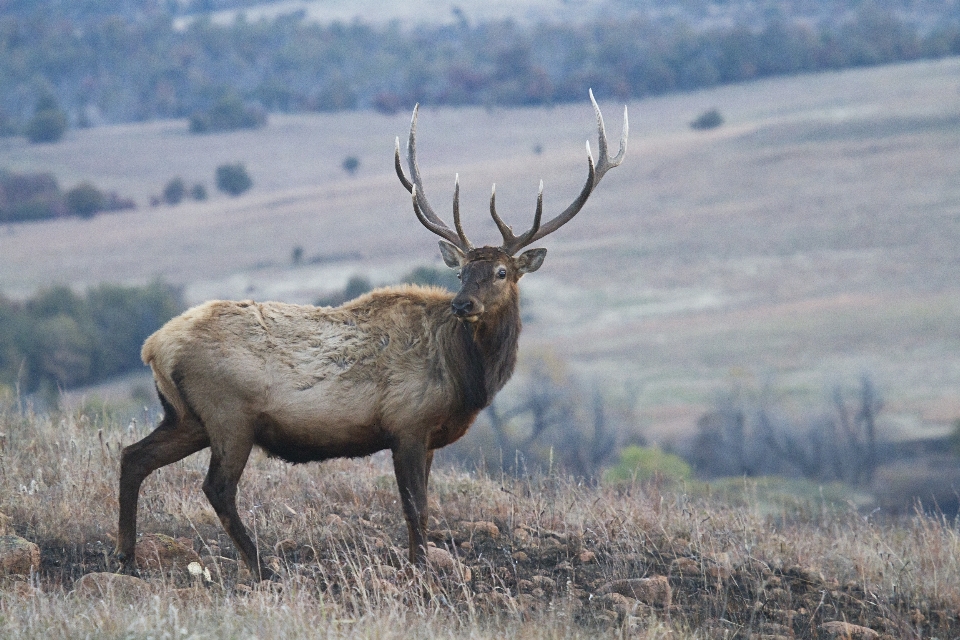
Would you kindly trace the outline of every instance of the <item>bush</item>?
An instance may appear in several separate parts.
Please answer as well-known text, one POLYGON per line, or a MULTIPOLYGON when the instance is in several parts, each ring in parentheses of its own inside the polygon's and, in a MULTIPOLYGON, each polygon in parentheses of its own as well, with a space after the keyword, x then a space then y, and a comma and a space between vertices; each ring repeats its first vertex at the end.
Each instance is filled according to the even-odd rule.
POLYGON ((20 388, 28 393, 43 389, 53 392, 58 389, 90 384, 141 366, 139 354, 142 341, 182 308, 180 292, 160 282, 145 287, 99 286, 80 296, 67 287, 56 287, 39 292, 35 297, 23 303, 16 303, 0 298, 0 385, 20 388))
POLYGON ((457 292, 460 288, 460 283, 455 271, 450 269, 444 269, 428 266, 422 266, 416 268, 404 276, 401 280, 401 282, 426 286, 435 286, 440 287, 452 292, 457 292))
POLYGON ((67 207, 70 213, 85 218, 93 217, 97 212, 101 211, 105 208, 106 198, 104 194, 94 186, 88 182, 84 182, 67 191, 65 196, 67 207))
POLYGON ((689 480, 692 476, 692 470, 689 464, 676 455, 664 452, 658 449, 632 445, 621 449, 619 462, 605 472, 604 477, 606 481, 616 483, 653 480, 658 479, 675 482, 689 480))
POLYGON ((196 113, 190 116, 189 132, 197 134, 242 129, 250 129, 262 127, 266 124, 266 114, 262 108, 246 105, 236 96, 228 95, 221 98, 209 111, 196 113))
POLYGON ((238 196, 252 187, 252 181, 247 172, 245 166, 241 162, 236 164, 227 164, 218 166, 216 170, 216 185, 219 190, 232 196, 238 196))
POLYGON ((347 156, 343 161, 341 166, 347 173, 351 175, 355 174, 358 169, 360 165, 359 159, 354 156, 347 156))
POLYGON ((720 112, 715 108, 704 112, 698 116, 695 120, 690 123, 690 127, 696 130, 706 130, 716 128, 722 125, 724 120, 720 112))
POLYGON ((206 188, 203 184, 198 183, 191 186, 190 194, 191 198, 197 201, 202 201, 207 200, 208 196, 206 188))
POLYGON ((36 113, 27 124, 25 131, 27 138, 33 143, 53 143, 59 141, 65 133, 67 128, 67 119, 65 113, 58 109, 44 109, 36 113))
POLYGON ((181 203, 185 196, 186 192, 186 186, 182 178, 178 177, 175 177, 166 184, 163 190, 163 199, 167 204, 175 206, 181 203))

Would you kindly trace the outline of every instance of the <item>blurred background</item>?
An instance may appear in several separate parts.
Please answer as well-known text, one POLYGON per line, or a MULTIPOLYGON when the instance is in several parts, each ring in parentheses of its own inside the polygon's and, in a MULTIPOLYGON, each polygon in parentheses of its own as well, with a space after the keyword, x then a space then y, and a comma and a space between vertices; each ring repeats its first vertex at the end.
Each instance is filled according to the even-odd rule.
POLYGON ((521 361, 514 379, 463 440, 440 454, 439 462, 518 475, 556 468, 589 481, 727 482, 762 477, 774 490, 814 495, 902 513, 918 508, 957 513, 960 459, 960 2, 916 0, 612 0, 477 2, 342 0, 0 0, 0 401, 45 411, 83 412, 106 425, 154 419, 158 407, 138 350, 143 338, 186 307, 214 297, 336 305, 373 287, 406 281, 457 287, 393 172, 393 139, 406 137, 412 106, 420 102, 419 158, 433 206, 447 212, 456 172, 460 174, 465 225, 474 243, 500 243, 486 210, 490 184, 497 182, 498 210, 517 228, 530 224, 541 177, 548 216, 575 199, 586 176, 585 139, 596 149, 596 129, 587 91, 594 89, 614 145, 626 104, 631 116, 630 149, 575 220, 548 238, 546 268, 523 280, 521 361))

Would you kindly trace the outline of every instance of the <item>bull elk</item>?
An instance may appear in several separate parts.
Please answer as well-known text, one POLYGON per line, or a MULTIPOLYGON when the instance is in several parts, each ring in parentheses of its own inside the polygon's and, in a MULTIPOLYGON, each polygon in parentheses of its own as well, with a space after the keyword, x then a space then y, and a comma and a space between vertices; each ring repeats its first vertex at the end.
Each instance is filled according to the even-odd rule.
POLYGON ((174 318, 147 339, 142 350, 142 360, 152 369, 164 416, 154 432, 123 450, 120 475, 117 555, 125 569, 131 569, 135 555, 137 504, 142 481, 153 471, 209 446, 212 452, 203 490, 248 568, 263 579, 272 578, 236 509, 237 486, 253 446, 292 463, 362 456, 390 448, 409 537, 409 558, 417 566, 425 563, 428 481, 434 450, 458 440, 509 379, 514 369, 521 326, 517 284, 522 275, 536 271, 545 259, 546 249, 520 250, 568 223, 581 209, 605 173, 622 162, 628 136, 626 108, 619 152, 610 159, 601 111, 590 92, 599 130, 599 161, 595 165, 587 142, 588 178, 577 198, 561 213, 542 225, 542 180, 532 227, 517 236, 497 213, 494 187, 489 210, 504 240, 500 247, 473 247, 460 224, 458 180, 454 190, 452 231, 428 204, 416 156, 417 107, 413 113, 407 149, 410 180, 402 170, 398 137, 395 155, 396 170, 420 222, 439 237, 443 262, 458 271, 462 286, 456 295, 434 288, 405 285, 378 289, 335 308, 243 301, 209 301, 174 318))

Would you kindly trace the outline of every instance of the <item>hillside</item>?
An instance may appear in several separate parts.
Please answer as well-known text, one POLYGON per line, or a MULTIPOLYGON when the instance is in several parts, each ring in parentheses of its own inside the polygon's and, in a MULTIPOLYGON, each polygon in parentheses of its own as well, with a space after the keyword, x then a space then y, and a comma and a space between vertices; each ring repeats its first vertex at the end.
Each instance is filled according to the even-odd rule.
MULTIPOLYGON (((958 265, 960 181, 960 59, 771 80, 631 102, 631 146, 623 166, 611 172, 579 218, 542 243, 551 251, 543 270, 525 280, 523 354, 554 353, 585 381, 601 381, 610 397, 630 403, 640 427, 654 440, 688 429, 718 392, 736 381, 759 384, 770 380, 789 403, 802 407, 835 383, 852 385, 861 372, 869 372, 886 399, 882 427, 893 434, 941 433, 960 412, 960 357, 954 328, 960 315, 958 265), (720 109, 727 124, 710 132, 692 132, 687 123, 711 106, 720 109)), ((263 130, 195 137, 181 120, 73 131, 57 146, 31 146, 18 139, 0 139, 0 164, 19 171, 52 171, 66 185, 86 179, 139 200, 140 210, 96 217, 7 226, 0 229, 0 292, 17 297, 58 281, 81 287, 104 281, 145 282, 157 277, 186 286, 187 298, 248 297, 309 302, 359 272, 386 283, 416 264, 438 264, 434 237, 418 225, 392 170, 393 139, 406 134, 410 116, 358 113, 274 116, 263 130), (210 183, 218 163, 245 161, 256 186, 248 195, 169 207, 148 208, 145 201, 173 176, 210 183), (355 177, 339 168, 350 154, 361 161, 355 177), (289 257, 295 246, 303 246, 306 262, 294 268, 289 257)), ((498 238, 486 212, 490 183, 497 182, 498 208, 515 226, 530 224, 537 182, 542 176, 548 214, 573 199, 584 179, 583 140, 596 144, 587 96, 580 105, 525 109, 426 109, 420 116, 419 150, 431 201, 443 212, 459 172, 466 228, 477 243, 498 238)), ((611 138, 619 135, 620 105, 603 103, 611 138)))
POLYGON ((419 573, 405 562, 406 536, 388 456, 294 466, 254 454, 242 482, 238 506, 267 560, 281 575, 277 582, 257 584, 236 563, 236 553, 200 489, 208 457, 204 452, 163 469, 145 482, 140 503, 140 579, 115 575, 116 489, 120 447, 145 434, 145 429, 76 413, 54 420, 0 408, 4 447, 0 476, 3 486, 20 489, 0 493, 0 551, 5 558, 0 581, 0 636, 11 639, 100 638, 339 638, 636 638, 647 639, 761 638, 765 640, 855 638, 882 640, 956 637, 960 588, 957 529, 945 520, 919 516, 890 521, 864 516, 831 499, 831 487, 822 488, 809 499, 771 499, 757 482, 741 480, 727 488, 633 483, 596 487, 553 474, 528 480, 501 479, 495 474, 440 471, 431 477, 431 570, 419 573), (30 560, 15 567, 8 553, 15 544, 38 553, 30 560))

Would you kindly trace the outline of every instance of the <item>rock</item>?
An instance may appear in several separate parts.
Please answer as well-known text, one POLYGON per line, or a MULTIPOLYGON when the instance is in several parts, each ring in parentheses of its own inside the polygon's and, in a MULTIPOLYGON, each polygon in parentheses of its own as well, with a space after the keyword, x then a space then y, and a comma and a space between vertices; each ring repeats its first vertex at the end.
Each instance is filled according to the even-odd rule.
POLYGON ((136 577, 120 574, 97 572, 84 575, 75 583, 73 593, 81 596, 96 597, 105 599, 113 597, 124 598, 139 598, 150 594, 152 590, 148 582, 136 577))
POLYGON ((210 594, 206 589, 194 587, 189 588, 178 588, 171 591, 172 596, 184 604, 192 605, 197 604, 210 604, 212 601, 210 594))
POLYGON ((472 572, 470 568, 462 564, 454 556, 444 549, 428 546, 427 551, 427 556, 428 564, 438 573, 442 575, 451 575, 460 579, 464 582, 470 582, 472 578, 472 572))
POLYGON ((531 578, 531 581, 535 588, 538 588, 551 595, 556 589, 556 584, 554 580, 546 576, 536 575, 531 578))
POLYGON ((15 535, 1 535, 0 540, 0 575, 29 575, 40 567, 40 551, 37 545, 25 539, 15 535))
POLYGON ((672 591, 668 579, 663 575, 649 578, 629 579, 618 580, 608 583, 600 588, 599 593, 604 594, 614 593, 638 600, 644 604, 660 606, 665 608, 670 606, 672 599, 672 591))
POLYGON ((478 521, 474 522, 463 522, 458 526, 476 536, 485 536, 494 539, 499 538, 500 534, 500 530, 495 523, 487 521, 478 521))
POLYGON ((874 640, 879 638, 880 634, 872 629, 865 627, 841 621, 833 621, 822 624, 820 629, 834 638, 845 640, 874 640))
POLYGON ((136 546, 135 555, 137 564, 141 569, 167 571, 174 569, 184 569, 192 562, 200 562, 200 556, 193 550, 191 541, 185 537, 177 539, 161 534, 145 534, 140 542, 136 546))
POLYGON ((701 575, 700 564, 692 558, 686 557, 681 557, 675 559, 671 564, 671 573, 677 574, 683 577, 696 577, 701 575))

